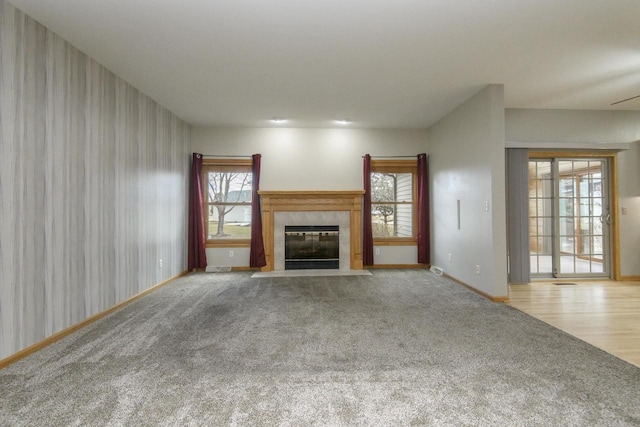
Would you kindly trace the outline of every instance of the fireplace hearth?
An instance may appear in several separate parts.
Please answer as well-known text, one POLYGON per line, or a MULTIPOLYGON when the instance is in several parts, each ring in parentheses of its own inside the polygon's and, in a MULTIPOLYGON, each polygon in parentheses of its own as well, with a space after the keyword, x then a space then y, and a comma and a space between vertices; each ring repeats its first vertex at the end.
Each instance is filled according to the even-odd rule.
POLYGON ((297 225, 295 226, 285 226, 284 232, 285 250, 285 270, 314 269, 339 269, 339 225, 297 225))

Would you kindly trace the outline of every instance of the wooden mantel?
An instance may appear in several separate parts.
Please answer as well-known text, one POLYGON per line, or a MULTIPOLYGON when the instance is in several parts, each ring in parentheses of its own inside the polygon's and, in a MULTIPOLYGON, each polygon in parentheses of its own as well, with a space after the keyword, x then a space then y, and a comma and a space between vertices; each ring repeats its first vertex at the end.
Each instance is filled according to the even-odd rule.
POLYGON ((263 236, 267 264, 261 271, 273 271, 274 267, 274 213, 280 211, 294 212, 299 211, 350 211, 350 268, 356 270, 363 270, 362 253, 361 221, 362 215, 362 205, 363 189, 353 191, 259 191, 262 208, 263 236))

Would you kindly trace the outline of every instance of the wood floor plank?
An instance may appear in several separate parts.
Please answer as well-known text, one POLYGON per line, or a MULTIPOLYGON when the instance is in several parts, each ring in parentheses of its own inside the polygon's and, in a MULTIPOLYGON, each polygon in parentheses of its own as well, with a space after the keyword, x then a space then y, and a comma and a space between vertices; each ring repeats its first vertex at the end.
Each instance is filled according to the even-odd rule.
POLYGON ((640 282, 586 281, 578 281, 576 285, 555 285, 551 282, 536 282, 526 285, 509 285, 509 305, 583 340, 630 363, 640 367, 640 282))

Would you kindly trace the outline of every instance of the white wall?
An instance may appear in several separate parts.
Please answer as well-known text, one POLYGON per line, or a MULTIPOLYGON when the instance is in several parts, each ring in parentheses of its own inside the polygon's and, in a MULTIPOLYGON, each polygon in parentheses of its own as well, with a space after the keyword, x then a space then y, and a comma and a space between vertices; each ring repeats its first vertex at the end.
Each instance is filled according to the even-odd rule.
MULTIPOLYGON (((322 129, 282 128, 222 128, 194 127, 192 133, 192 151, 212 155, 249 155, 259 153, 262 157, 260 189, 276 191, 317 190, 359 190, 363 188, 362 173, 362 156, 367 153, 376 156, 416 155, 427 150, 427 130, 322 129)), ((249 266, 249 249, 235 248, 233 258, 229 258, 229 249, 207 249, 208 265, 249 266)), ((374 259, 377 264, 414 264, 418 261, 411 255, 411 251, 403 247, 384 247, 384 253, 374 259)))
POLYGON ((399 265, 416 264, 418 255, 417 250, 417 246, 374 246, 374 265, 399 265))
POLYGON ((619 201, 619 210, 618 215, 620 227, 620 252, 621 276, 640 276, 640 152, 640 142, 631 143, 631 149, 618 154, 618 167, 619 187, 618 191, 619 201))
POLYGON ((429 129, 429 153, 432 223, 432 263, 444 269, 446 273, 485 293, 496 297, 508 295, 507 284, 505 191, 505 174, 504 91, 502 85, 490 85, 476 94, 429 129), (458 229, 457 204, 459 199, 461 208, 460 229, 458 229), (480 274, 475 274, 476 265, 480 265, 480 274), (485 201, 489 209, 485 212, 485 201), (448 254, 453 257, 449 262, 448 254))
POLYGON ((506 141, 529 142, 559 142, 582 143, 626 143, 640 140, 640 111, 608 111, 574 110, 515 109, 506 109, 505 114, 506 141))

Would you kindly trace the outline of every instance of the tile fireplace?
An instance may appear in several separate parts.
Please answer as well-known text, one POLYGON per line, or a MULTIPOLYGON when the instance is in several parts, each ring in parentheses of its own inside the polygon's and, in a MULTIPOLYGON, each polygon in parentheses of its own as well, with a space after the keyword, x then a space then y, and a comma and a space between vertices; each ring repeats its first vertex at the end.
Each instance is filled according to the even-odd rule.
MULTIPOLYGON (((263 235, 267 264, 261 271, 282 271, 286 270, 285 226, 304 227, 315 226, 337 226, 339 230, 336 237, 331 238, 338 241, 338 266, 326 267, 344 270, 362 270, 361 233, 361 209, 363 190, 355 191, 260 191, 262 207, 263 235)), ((304 267, 308 268, 322 268, 320 267, 304 267)), ((331 232, 326 230, 321 233, 331 232)))

